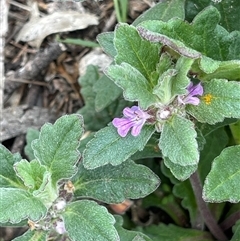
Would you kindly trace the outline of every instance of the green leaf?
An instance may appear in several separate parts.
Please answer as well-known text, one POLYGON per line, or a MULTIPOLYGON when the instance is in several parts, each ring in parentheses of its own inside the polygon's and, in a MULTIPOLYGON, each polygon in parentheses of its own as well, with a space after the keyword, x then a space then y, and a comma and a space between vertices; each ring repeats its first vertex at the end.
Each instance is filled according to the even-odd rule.
POLYGON ((229 33, 226 29, 218 25, 220 19, 220 15, 217 9, 209 5, 209 7, 205 9, 196 16, 191 24, 187 23, 180 19, 170 19, 167 23, 155 20, 142 22, 139 26, 138 30, 141 36, 153 42, 160 42, 168 46, 182 55, 192 58, 199 58, 202 54, 215 60, 230 60, 237 59, 239 55, 239 42, 236 38, 236 32, 229 33))
POLYGON ((151 239, 142 233, 140 232, 127 230, 122 227, 123 223, 123 218, 120 216, 114 215, 116 216, 114 216, 116 220, 115 227, 117 231, 120 238, 120 241, 151 241, 151 239))
POLYGON ((183 167, 197 165, 199 158, 198 148, 196 138, 197 135, 192 122, 186 119, 176 115, 169 120, 164 123, 159 143, 160 150, 161 150, 164 157, 168 157, 172 163, 176 164, 183 167))
POLYGON ((184 19, 185 14, 184 3, 185 5, 185 0, 165 0, 158 3, 139 16, 132 24, 132 25, 136 26, 140 23, 147 20, 158 20, 167 21, 171 19, 172 18, 177 17, 183 19, 184 19))
POLYGON ((109 214, 106 208, 92 201, 86 200, 77 201, 72 203, 67 206, 63 214, 63 218, 65 223, 65 227, 71 240, 76 241, 80 239, 83 240, 114 241, 119 241, 120 239, 114 226, 115 220, 113 216, 109 214))
POLYGON ((80 157, 80 154, 77 149, 79 145, 79 141, 83 131, 83 118, 79 115, 73 114, 71 115, 66 115, 60 118, 56 121, 54 125, 50 124, 45 124, 41 129, 39 139, 32 142, 32 148, 34 149, 34 153, 36 157, 40 162, 48 167, 52 174, 52 180, 54 184, 61 179, 66 178, 70 178, 76 171, 76 163, 80 157))
POLYGON ((221 25, 229 31, 238 30, 240 30, 240 20, 238 17, 239 11, 240 13, 240 8, 239 1, 237 0, 230 0, 218 1, 206 0, 202 1, 196 0, 187 0, 185 10, 186 8, 186 19, 191 21, 195 16, 198 12, 202 11, 205 7, 209 6, 210 4, 215 6, 217 8, 221 15, 220 23, 219 24, 221 25))
POLYGON ((100 45, 103 49, 105 53, 112 57, 115 57, 117 54, 117 52, 113 42, 114 40, 114 32, 106 32, 98 34, 97 38, 97 42, 98 41, 100 45))
POLYGON ((197 170, 198 166, 197 164, 190 165, 184 166, 180 164, 172 162, 168 157, 164 157, 164 164, 169 168, 171 172, 174 176, 175 177, 179 180, 183 181, 187 179, 197 170))
POLYGON ((181 203, 183 207, 189 211, 190 219, 191 223, 191 227, 197 227, 199 228, 204 226, 204 223, 198 208, 193 190, 191 184, 188 179, 186 181, 178 183, 174 186, 173 191, 173 192, 175 196, 183 199, 181 203))
MULTIPOLYGON (((208 81, 214 79, 214 78, 219 79, 238 80, 240 80, 240 61, 238 60, 232 60, 230 61, 221 61, 216 69, 210 73, 205 73, 197 70, 195 71, 197 72, 199 73, 198 76, 199 79, 208 81)), ((207 66, 211 66, 213 65, 209 65, 207 66)), ((240 40, 240 35, 239 38, 240 40)))
POLYGON ((159 101, 160 103, 167 106, 168 104, 172 102, 173 95, 172 94, 173 77, 177 74, 177 70, 173 69, 169 69, 163 73, 160 77, 158 81, 159 83, 154 87, 153 92, 157 97, 158 95, 159 101))
POLYGON ((38 130, 30 128, 31 129, 28 129, 26 136, 26 140, 27 144, 24 148, 24 151, 27 156, 29 160, 31 160, 35 159, 34 152, 31 146, 32 141, 39 138, 39 134, 40 132, 38 130))
POLYGON ((231 240, 229 241, 239 241, 240 239, 240 224, 239 219, 235 224, 233 228, 234 235, 233 236, 231 240))
POLYGON ((109 79, 106 75, 103 75, 103 76, 99 78, 97 82, 93 85, 93 91, 97 92, 96 93, 95 102, 95 108, 97 112, 101 111, 108 106, 120 96, 122 92, 121 88, 119 88, 115 83, 114 85, 113 81, 109 79))
POLYGON ((12 154, 7 148, 0 144, 0 187, 10 187, 15 188, 13 187, 19 188, 20 186, 20 188, 24 186, 20 178, 17 177, 13 167, 14 164, 18 162, 22 159, 20 155, 21 154, 15 153, 17 154, 12 154))
POLYGON ((41 201, 33 196, 28 192, 24 190, 13 188, 0 188, 0 203, 1 211, 0 222, 6 222, 17 223, 27 218, 31 219, 33 221, 37 221, 39 220, 46 214, 47 210, 46 208, 41 201))
POLYGON ((146 125, 142 129, 140 134, 136 137, 129 134, 123 138, 118 134, 116 128, 111 125, 104 128, 97 132, 95 136, 87 145, 85 150, 83 154, 83 163, 84 167, 88 169, 92 169, 109 164, 116 166, 127 160, 129 157, 139 150, 143 150, 143 149, 155 130, 154 126, 146 125))
POLYGON ((240 166, 239 162, 240 150, 240 145, 229 147, 223 150, 219 156, 214 159, 212 166, 212 168, 205 181, 203 189, 203 197, 205 201, 210 202, 223 202, 228 201, 234 203, 240 201, 240 192, 236 190, 238 190, 240 175, 240 166))
POLYGON ((41 230, 35 230, 33 231, 29 230, 26 232, 21 236, 14 239, 12 240, 15 241, 46 241, 47 239, 47 233, 41 230))
POLYGON ((225 130, 226 129, 222 127, 212 132, 206 136, 205 137, 206 142, 203 149, 200 153, 200 159, 198 167, 198 172, 201 180, 204 181, 207 175, 210 171, 213 159, 218 156, 221 152, 226 146, 228 144, 229 140, 228 136, 225 130))
POLYGON ((188 106, 187 111, 199 121, 204 123, 205 122, 210 124, 214 124, 218 122, 222 122, 226 118, 240 118, 240 94, 239 96, 240 90, 240 83, 233 81, 228 82, 227 80, 217 79, 212 80, 212 81, 204 83, 204 94, 201 98, 200 104, 196 106, 190 105, 188 106))
POLYGON ((160 150, 158 144, 159 137, 155 137, 154 134, 147 143, 142 151, 138 151, 133 155, 131 157, 132 160, 136 160, 148 158, 161 157, 162 157, 161 151, 160 150))
POLYGON ((29 162, 26 160, 22 160, 19 162, 14 164, 14 168, 18 176, 21 178, 25 185, 31 189, 37 189, 41 186, 44 174, 45 173, 47 169, 45 166, 41 165, 39 161, 38 160, 34 160, 30 162, 29 162))
POLYGON ((116 26, 115 32, 114 43, 117 51, 117 55, 115 59, 116 63, 119 64, 123 63, 127 63, 140 72, 147 80, 151 80, 151 73, 156 70, 156 65, 159 61, 159 54, 160 46, 159 44, 155 44, 141 38, 138 33, 135 27, 124 24, 120 24, 116 26))
POLYGON ((237 122, 232 124, 229 126, 234 140, 235 142, 235 144, 240 145, 240 120, 238 121, 237 122))
POLYGON ((151 194, 142 200, 142 206, 147 210, 152 207, 157 207, 166 212, 176 225, 181 226, 187 225, 185 224, 188 223, 188 218, 181 206, 179 202, 179 199, 174 196, 171 189, 168 185, 163 183, 157 191, 151 194))
MULTIPOLYGON (((81 86, 81 94, 83 97, 86 105, 77 112, 83 116, 85 124, 85 130, 97 131, 102 128, 106 126, 114 117, 120 115, 123 108, 130 104, 122 98, 116 100, 101 111, 99 112, 96 111, 97 108, 102 108, 104 103, 108 103, 110 99, 108 98, 109 94, 104 96, 100 92, 95 93, 94 88, 95 90, 95 85, 99 85, 97 83, 99 79, 99 75, 97 67, 90 65, 87 68, 86 74, 79 79, 79 83, 81 86), (96 107, 95 104, 96 101, 95 98, 100 98, 102 101, 101 105, 96 107), (103 97, 105 97, 105 102, 104 102, 103 97)), ((116 97, 110 94, 112 99, 116 97)), ((115 85, 114 88, 119 88, 113 83, 115 85)), ((110 89, 105 89, 108 90, 110 89)))
POLYGON ((52 184, 51 179, 51 173, 47 170, 46 166, 41 165, 39 161, 36 159, 30 162, 23 160, 13 165, 17 175, 21 178, 25 185, 25 186, 29 187, 30 191, 32 192, 34 197, 36 197, 43 202, 43 203, 46 207, 50 207, 51 206, 53 201, 58 197, 58 192, 55 185, 52 184))
POLYGON ((190 83, 190 79, 187 77, 194 60, 193 59, 182 56, 178 59, 175 69, 176 68, 177 73, 174 77, 173 75, 172 89, 172 93, 173 97, 175 95, 186 94, 186 88, 189 84, 190 83))
POLYGON ((125 99, 131 101, 138 101, 139 105, 142 109, 146 109, 157 101, 157 97, 156 96, 152 94, 152 88, 150 84, 144 76, 136 69, 130 65, 126 63, 122 63, 121 65, 113 65, 109 67, 107 71, 107 75, 120 87, 123 89, 123 94, 125 99))
POLYGON ((24 220, 20 222, 15 224, 9 222, 1 223, 0 222, 0 227, 24 227, 28 226, 28 220, 24 220))
POLYGON ((225 118, 223 122, 219 122, 213 125, 210 125, 206 123, 199 123, 201 122, 196 123, 196 128, 200 130, 202 133, 205 139, 208 135, 209 135, 214 131, 222 127, 227 126, 229 125, 237 122, 237 119, 233 118, 225 118))
POLYGON ((74 195, 77 197, 83 197, 92 198, 107 203, 120 203, 127 199, 136 199, 144 197, 156 190, 160 183, 158 176, 151 171, 148 167, 141 165, 136 164, 132 161, 129 160, 117 166, 107 165, 97 168, 93 170, 88 170, 83 167, 83 165, 80 165, 79 170, 77 177, 75 177, 76 183, 74 183, 75 190, 74 195))
POLYGON ((191 229, 182 228, 171 224, 169 225, 161 224, 159 225, 152 225, 147 227, 143 229, 145 234, 146 234, 154 241, 164 240, 165 241, 185 241, 194 240, 209 241, 213 241, 211 234, 207 232, 191 229))

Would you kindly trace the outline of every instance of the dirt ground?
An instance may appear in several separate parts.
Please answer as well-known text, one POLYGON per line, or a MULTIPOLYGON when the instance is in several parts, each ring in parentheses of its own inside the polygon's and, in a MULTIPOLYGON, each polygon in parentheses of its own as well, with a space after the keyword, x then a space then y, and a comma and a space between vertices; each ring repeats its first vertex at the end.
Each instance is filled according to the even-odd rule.
MULTIPOLYGON (((0 106, 1 110, 0 129, 0 142, 13 152, 19 152, 24 156, 23 149, 25 145, 25 138, 27 130, 29 127, 38 128, 47 122, 53 122, 59 117, 67 113, 74 113, 84 105, 80 92, 81 87, 78 83, 78 79, 83 73, 87 63, 83 61, 85 56, 95 50, 91 47, 87 47, 82 45, 66 44, 59 43, 56 38, 65 39, 70 38, 91 41, 96 43, 96 36, 100 33, 108 31, 112 31, 117 23, 116 13, 114 9, 113 0, 96 0, 76 1, 58 0, 60 1, 42 0, 1 0, 1 7, 2 29, 0 35, 1 39, 5 39, 5 44, 3 50, 3 54, 0 50, 1 60, 1 77, 0 94, 3 101, 0 106), (51 18, 52 14, 56 14, 55 18, 51 18), (72 17, 73 11, 77 17, 72 17), (80 18, 80 24, 76 19, 80 18), (44 17, 47 21, 42 21, 44 17)), ((152 0, 129 0, 127 22, 130 24, 142 13, 157 2, 152 0)), ((25 229, 0 228, 0 239, 5 241, 10 240, 22 233, 25 229)))

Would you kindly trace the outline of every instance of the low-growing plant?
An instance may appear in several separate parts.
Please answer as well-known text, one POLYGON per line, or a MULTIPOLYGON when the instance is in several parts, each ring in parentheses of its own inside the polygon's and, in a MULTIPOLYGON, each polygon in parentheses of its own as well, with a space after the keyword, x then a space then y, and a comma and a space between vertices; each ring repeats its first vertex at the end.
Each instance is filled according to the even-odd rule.
POLYGON ((240 232, 238 220, 240 211, 240 192, 238 188, 240 176, 240 29, 236 15, 240 8, 237 0, 210 1, 178 0, 161 1, 130 24, 119 23, 113 32, 103 33, 98 36, 98 40, 104 51, 114 59, 112 63, 102 75, 95 66, 89 66, 85 75, 80 78, 81 92, 86 105, 77 113, 61 117, 53 124, 45 124, 40 131, 32 130, 28 132, 25 152, 30 161, 25 160, 18 154, 12 154, 4 147, 0 146, 0 205, 1 209, 0 220, 1 226, 29 226, 29 230, 22 236, 13 240, 77 240, 81 241, 96 240, 100 241, 173 240, 206 240, 234 241, 239 240, 240 232), (120 203, 127 199, 140 199, 144 207, 155 206, 163 210, 172 220, 172 224, 158 224, 142 227, 138 226, 131 230, 123 228, 123 219, 108 212, 106 204, 120 203))

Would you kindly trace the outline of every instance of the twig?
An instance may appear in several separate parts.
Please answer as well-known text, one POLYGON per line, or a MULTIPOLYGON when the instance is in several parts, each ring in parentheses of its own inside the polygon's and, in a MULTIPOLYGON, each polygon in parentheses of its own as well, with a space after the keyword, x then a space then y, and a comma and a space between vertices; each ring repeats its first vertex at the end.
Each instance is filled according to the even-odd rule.
POLYGON ((206 202, 203 200, 202 195, 202 187, 199 176, 197 172, 196 172, 190 177, 190 181, 195 195, 199 210, 206 225, 214 237, 219 241, 227 241, 228 239, 222 230, 217 223, 217 222, 210 211, 206 202))
MULTIPOLYGON (((13 79, 34 80, 41 80, 42 73, 47 70, 48 67, 51 62, 59 57, 66 49, 64 45, 60 43, 54 43, 51 45, 42 52, 39 52, 33 60, 28 62, 28 63, 17 72, 16 73, 14 77, 9 75, 9 79, 13 79)), ((8 97, 12 94, 13 91, 21 85, 21 83, 9 81, 7 81, 4 90, 5 96, 4 100, 6 101, 8 97)))

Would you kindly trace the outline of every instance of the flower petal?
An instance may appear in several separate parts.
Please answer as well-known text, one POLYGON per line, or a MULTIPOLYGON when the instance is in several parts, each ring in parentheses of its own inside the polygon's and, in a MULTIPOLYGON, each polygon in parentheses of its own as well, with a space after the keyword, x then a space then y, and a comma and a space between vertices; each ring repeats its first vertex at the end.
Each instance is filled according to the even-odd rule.
POLYGON ((184 104, 187 104, 198 105, 200 102, 199 98, 191 96, 190 96, 186 98, 184 102, 186 103, 184 104))
POLYGON ((197 83, 199 84, 195 85, 188 89, 189 91, 189 95, 193 96, 200 95, 200 96, 203 95, 203 88, 201 84, 202 83, 197 83))
POLYGON ((143 126, 145 122, 145 121, 138 124, 139 125, 135 125, 132 127, 131 134, 134 136, 138 136, 140 133, 143 126))
POLYGON ((128 118, 135 118, 136 116, 135 111, 139 110, 139 107, 135 106, 133 106, 130 108, 128 107, 124 108, 123 113, 124 116, 128 118))
POLYGON ((130 129, 131 129, 133 125, 130 123, 130 124, 120 127, 117 129, 118 133, 121 137, 125 137, 128 133, 130 129))
POLYGON ((112 122, 113 125, 117 128, 121 127, 127 124, 128 124, 128 123, 130 120, 126 118, 114 118, 112 122))

